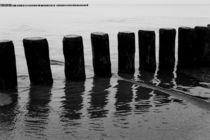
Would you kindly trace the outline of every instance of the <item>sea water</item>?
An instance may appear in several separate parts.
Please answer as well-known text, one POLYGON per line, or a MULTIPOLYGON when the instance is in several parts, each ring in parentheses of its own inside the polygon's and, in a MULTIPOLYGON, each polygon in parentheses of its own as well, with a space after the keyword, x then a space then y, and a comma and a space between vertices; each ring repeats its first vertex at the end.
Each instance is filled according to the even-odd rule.
POLYGON ((207 69, 202 69, 188 72, 194 75, 194 77, 187 77, 176 74, 160 77, 148 72, 139 73, 138 69, 139 65, 137 33, 139 29, 156 31, 156 43, 157 47, 156 56, 158 59, 158 28, 177 28, 181 26, 186 26, 190 27, 199 26, 206 26, 210 21, 210 5, 90 5, 87 7, 42 7, 19 8, 21 7, 0 8, 0 39, 10 39, 14 42, 16 56, 18 79, 18 94, 10 96, 4 92, 0 94, 1 103, 7 106, 0 106, 0 139, 56 139, 147 139, 151 140, 164 139, 208 139, 210 133, 209 104, 200 100, 200 96, 207 101, 210 96, 208 73, 207 69), (90 33, 99 31, 108 33, 110 41, 110 50, 112 66, 112 73, 117 74, 117 33, 120 31, 133 31, 136 35, 136 68, 135 79, 151 83, 162 84, 166 87, 171 88, 178 88, 187 91, 196 98, 181 98, 143 87, 119 79, 115 77, 105 79, 101 78, 94 78, 90 37, 90 33), (26 62, 23 48, 22 39, 26 37, 32 37, 38 36, 47 38, 49 45, 51 65, 54 81, 53 86, 46 87, 38 86, 30 86, 26 62), (85 64, 87 79, 85 82, 79 82, 65 83, 63 59, 62 44, 63 35, 74 34, 82 35, 84 44, 85 64))

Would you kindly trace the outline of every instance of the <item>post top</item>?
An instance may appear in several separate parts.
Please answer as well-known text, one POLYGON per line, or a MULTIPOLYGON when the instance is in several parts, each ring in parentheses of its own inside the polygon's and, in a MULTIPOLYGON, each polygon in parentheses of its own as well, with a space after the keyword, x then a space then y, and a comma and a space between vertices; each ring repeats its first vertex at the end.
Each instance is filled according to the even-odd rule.
POLYGON ((178 28, 181 29, 189 29, 189 30, 194 28, 191 27, 183 26, 178 28))
POLYGON ((142 30, 138 30, 138 32, 154 32, 156 31, 152 30, 140 29, 142 30))
POLYGON ((41 37, 26 37, 28 38, 24 38, 24 40, 32 41, 45 40, 45 38, 41 37))
POLYGON ((64 38, 80 38, 82 36, 74 34, 68 34, 70 35, 65 35, 64 38))
POLYGON ((209 28, 206 26, 195 26, 195 29, 200 30, 205 30, 209 28))
POLYGON ((93 35, 97 35, 102 36, 107 35, 107 33, 101 32, 94 32, 90 34, 93 35))
POLYGON ((0 40, 0 43, 9 43, 13 41, 9 40, 5 40, 7 39, 3 40, 0 40))
POLYGON ((122 32, 118 32, 118 39, 120 39, 121 37, 122 40, 127 39, 134 39, 135 41, 135 33, 133 32, 128 31, 124 31, 122 32))
POLYGON ((134 32, 128 31, 121 31, 117 34, 134 34, 134 32))
POLYGON ((0 40, 0 44, 1 48, 4 47, 14 47, 13 44, 14 43, 10 40, 0 40))
POLYGON ((159 31, 171 31, 175 30, 176 32, 176 29, 174 28, 160 28, 159 31))

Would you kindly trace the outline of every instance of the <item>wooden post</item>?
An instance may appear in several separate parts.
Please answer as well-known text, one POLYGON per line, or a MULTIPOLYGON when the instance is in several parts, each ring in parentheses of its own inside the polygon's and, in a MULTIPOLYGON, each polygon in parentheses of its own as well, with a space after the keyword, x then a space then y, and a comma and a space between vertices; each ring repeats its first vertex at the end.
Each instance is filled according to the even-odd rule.
POLYGON ((118 35, 118 73, 133 74, 134 74, 135 70, 135 34, 132 32, 119 32, 118 35))
POLYGON ((16 90, 17 86, 17 77, 16 62, 14 46, 12 41, 8 40, 3 40, 1 41, 0 42, 0 66, 1 64, 0 73, 0 89, 3 90, 13 89, 16 90))
POLYGON ((138 34, 139 46, 139 70, 145 70, 154 72, 156 70, 156 66, 155 49, 155 33, 156 32, 152 31, 139 30, 138 34))
POLYGON ((45 38, 37 37, 33 37, 31 38, 27 38, 23 39, 23 43, 25 52, 26 59, 28 67, 29 76, 31 83, 31 84, 40 85, 44 84, 45 85, 51 85, 53 82, 51 70, 50 65, 49 52, 48 43, 46 39, 45 38))
POLYGON ((83 81, 86 79, 85 70, 84 61, 84 57, 83 44, 82 37, 77 35, 68 35, 63 38, 63 52, 65 60, 65 76, 67 81, 83 81))
POLYGON ((95 76, 104 77, 111 77, 111 63, 110 59, 109 42, 109 38, 107 33, 99 32, 94 32, 96 33, 91 33, 91 41, 92 47, 93 61, 93 65, 95 76))
POLYGON ((174 29, 160 29, 159 32, 159 71, 164 71, 173 72, 175 64, 175 42, 176 30, 174 29))
POLYGON ((209 68, 210 64, 210 29, 207 27, 198 26, 196 27, 195 28, 195 33, 196 37, 195 42, 196 40, 195 46, 196 44, 195 50, 196 48, 195 52, 196 52, 195 56, 196 66, 208 66, 209 68))
POLYGON ((195 45, 195 33, 193 28, 185 27, 180 27, 178 30, 178 69, 187 68, 193 67, 195 62, 195 45))

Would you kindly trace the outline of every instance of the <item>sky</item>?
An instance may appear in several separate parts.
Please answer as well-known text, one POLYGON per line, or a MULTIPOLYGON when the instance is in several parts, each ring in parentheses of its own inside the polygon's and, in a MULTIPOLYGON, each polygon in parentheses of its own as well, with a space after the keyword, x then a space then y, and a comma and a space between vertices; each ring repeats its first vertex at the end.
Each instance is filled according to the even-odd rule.
POLYGON ((210 4, 210 0, 0 0, 0 3, 81 3, 98 4, 210 4))

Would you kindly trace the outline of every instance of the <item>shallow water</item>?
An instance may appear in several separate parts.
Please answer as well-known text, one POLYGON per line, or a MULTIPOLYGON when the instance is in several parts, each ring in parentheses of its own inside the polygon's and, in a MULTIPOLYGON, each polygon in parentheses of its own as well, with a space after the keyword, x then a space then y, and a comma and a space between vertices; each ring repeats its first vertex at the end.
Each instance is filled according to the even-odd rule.
MULTIPOLYGON (((209 103, 205 105, 205 100, 200 100, 188 98, 184 98, 177 96, 173 96, 146 88, 113 77, 108 79, 100 78, 89 78, 84 82, 66 83, 62 80, 57 79, 52 87, 30 86, 21 87, 18 91, 18 96, 11 95, 13 102, 12 104, 0 108, 0 131, 1 139, 87 139, 167 139, 203 139, 208 138, 210 129, 209 126, 210 105, 209 103)), ((153 77, 148 77, 143 81, 148 81, 153 77)), ((24 79, 19 78, 20 82, 25 83, 24 79)), ((192 85, 184 85, 189 87, 192 85)), ((197 87, 193 86, 192 89, 197 87)))
POLYGON ((134 80, 149 83, 163 87, 176 89, 187 92, 190 96, 184 96, 177 94, 168 94, 148 88, 141 87, 137 84, 120 79, 115 76, 106 79, 93 77, 92 60, 92 56, 90 42, 90 33, 96 31, 104 31, 109 33, 112 68, 114 75, 117 73, 117 32, 125 30, 137 32, 140 29, 154 29, 157 33, 158 27, 170 27, 204 25, 210 23, 210 19, 206 12, 210 9, 208 6, 198 7, 172 7, 156 6, 151 7, 133 6, 122 7, 110 6, 92 6, 85 8, 1 8, 0 13, 1 17, 0 36, 3 39, 13 39, 15 47, 18 75, 18 91, 14 93, 0 93, 1 103, 6 105, 0 107, 0 139, 86 139, 147 139, 151 140, 164 139, 192 139, 196 140, 209 138, 210 124, 209 114, 210 109, 208 100, 210 96, 209 70, 207 69, 187 70, 180 74, 174 73, 162 75, 156 75, 156 73, 144 72, 138 72, 138 48, 136 52, 136 72, 134 76, 128 75, 122 76, 134 80), (31 36, 42 36, 48 39, 50 50, 51 66, 54 80, 54 84, 48 87, 36 86, 30 86, 26 63, 22 43, 22 38, 31 36), (65 83, 62 47, 62 39, 65 34, 81 34, 84 40, 85 58, 87 80, 84 82, 79 82, 65 83), (152 9, 159 12, 151 12, 145 15, 145 11, 149 11, 152 9), (200 11, 195 14, 191 13, 196 8, 200 11), (184 10, 188 11, 182 14, 176 12, 184 10))

